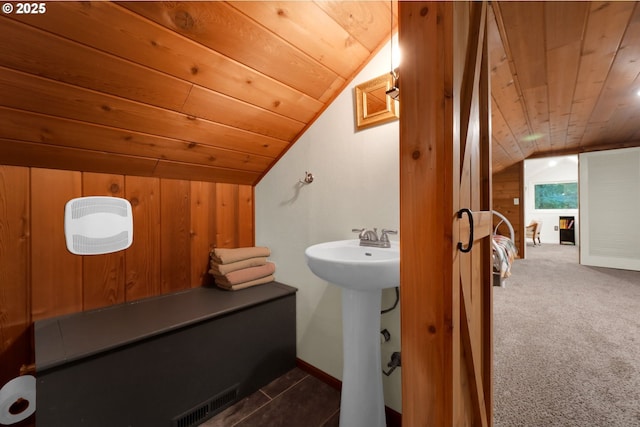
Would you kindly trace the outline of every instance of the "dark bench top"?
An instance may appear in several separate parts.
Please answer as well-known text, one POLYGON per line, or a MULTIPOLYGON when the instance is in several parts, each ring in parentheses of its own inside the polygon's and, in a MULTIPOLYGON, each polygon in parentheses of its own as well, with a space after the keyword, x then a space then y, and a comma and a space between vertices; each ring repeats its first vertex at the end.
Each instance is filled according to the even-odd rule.
POLYGON ((276 282, 266 284, 237 291, 227 291, 212 287, 201 287, 83 312, 37 321, 34 327, 36 354, 36 371, 42 371, 144 339, 193 324, 214 318, 295 293, 295 288, 276 282))

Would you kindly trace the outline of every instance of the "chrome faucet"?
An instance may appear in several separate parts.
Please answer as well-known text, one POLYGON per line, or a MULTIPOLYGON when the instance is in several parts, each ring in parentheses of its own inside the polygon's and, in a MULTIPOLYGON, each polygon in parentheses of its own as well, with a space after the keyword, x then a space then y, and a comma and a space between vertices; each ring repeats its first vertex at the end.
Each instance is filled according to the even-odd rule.
POLYGON ((382 231, 380 239, 380 247, 386 248, 390 248, 390 240, 389 242, 388 234, 390 234, 397 235, 399 231, 395 230, 382 229, 382 231))
POLYGON ((353 232, 357 232, 360 240, 360 246, 365 246, 385 248, 390 248, 390 242, 388 238, 388 234, 398 234, 397 230, 392 230, 382 229, 380 238, 378 238, 377 229, 369 230, 364 228, 360 229, 352 229, 353 232))

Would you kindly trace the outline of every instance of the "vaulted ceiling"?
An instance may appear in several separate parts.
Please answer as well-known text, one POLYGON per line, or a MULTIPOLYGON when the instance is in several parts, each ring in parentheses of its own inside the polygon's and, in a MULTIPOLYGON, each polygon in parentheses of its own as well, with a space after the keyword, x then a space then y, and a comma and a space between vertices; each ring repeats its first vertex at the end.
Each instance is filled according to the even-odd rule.
MULTIPOLYGON (((208 2, 46 2, 41 14, 2 13, 0 22, 0 163, 172 178, 255 184, 344 88, 389 39, 391 6, 388 1, 308 1, 288 2, 268 1, 208 2)), ((506 2, 494 2, 487 21, 492 87, 493 168, 496 172, 531 156, 640 145, 640 9, 635 2, 506 2)))
POLYGON ((495 2, 489 17, 489 43, 492 86, 492 134, 494 171, 500 170, 525 158, 547 154, 560 154, 640 145, 640 8, 637 2, 575 2, 571 1, 523 2, 495 2))

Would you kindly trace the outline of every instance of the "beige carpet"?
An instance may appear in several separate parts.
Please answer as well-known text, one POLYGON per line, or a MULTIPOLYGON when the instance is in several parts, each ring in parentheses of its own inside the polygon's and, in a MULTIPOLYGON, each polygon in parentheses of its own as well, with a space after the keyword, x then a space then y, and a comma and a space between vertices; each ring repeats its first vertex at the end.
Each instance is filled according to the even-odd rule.
POLYGON ((495 339, 494 426, 558 427, 627 427, 640 426, 640 272, 582 266, 578 264, 578 247, 544 244, 540 247, 528 247, 527 260, 518 260, 514 263, 512 276, 503 288, 494 287, 494 325, 495 339))

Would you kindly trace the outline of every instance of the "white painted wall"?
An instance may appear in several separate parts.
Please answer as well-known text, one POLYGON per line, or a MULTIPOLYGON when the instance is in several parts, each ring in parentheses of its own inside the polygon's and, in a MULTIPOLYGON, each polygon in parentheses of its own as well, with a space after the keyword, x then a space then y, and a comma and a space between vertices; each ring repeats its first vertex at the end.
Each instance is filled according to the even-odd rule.
MULTIPOLYGON (((536 210, 534 188, 535 184, 567 182, 578 182, 578 158, 575 154, 571 156, 565 156, 526 160, 525 165, 525 225, 529 224, 533 219, 541 220, 543 224, 540 238, 542 243, 559 244, 559 231, 554 229, 559 223, 559 216, 574 216, 576 223, 575 230, 576 244, 579 244, 579 209, 557 210, 536 210)), ((527 239, 527 244, 531 243, 531 239, 527 239)))
MULTIPOLYGON (((276 280, 297 288, 297 350, 299 358, 337 378, 342 379, 342 345, 341 294, 339 288, 316 277, 307 267, 304 256, 305 248, 318 242, 355 238, 352 228, 380 228, 399 229, 399 122, 395 121, 360 131, 355 130, 354 110, 355 102, 353 93, 355 85, 389 72, 390 50, 388 45, 375 57, 259 183, 255 189, 256 244, 270 247, 272 252, 270 259, 276 264, 276 280), (314 174, 313 184, 303 185, 297 182, 304 177, 306 170, 314 174)), ((381 316, 381 327, 390 330, 392 341, 382 344, 382 362, 385 368, 392 352, 400 350, 400 305, 393 311, 381 316)), ((383 376, 386 405, 401 412, 401 372, 398 368, 390 377, 383 376)), ((383 291, 382 308, 390 307, 395 300, 395 292, 391 289, 383 291)), ((391 236, 392 241, 400 236, 391 236)))
POLYGON ((582 232, 583 243, 580 253, 581 264, 594 266, 616 268, 640 271, 640 230, 637 225, 638 213, 640 209, 640 147, 630 148, 580 154, 580 194, 583 225, 582 232))

